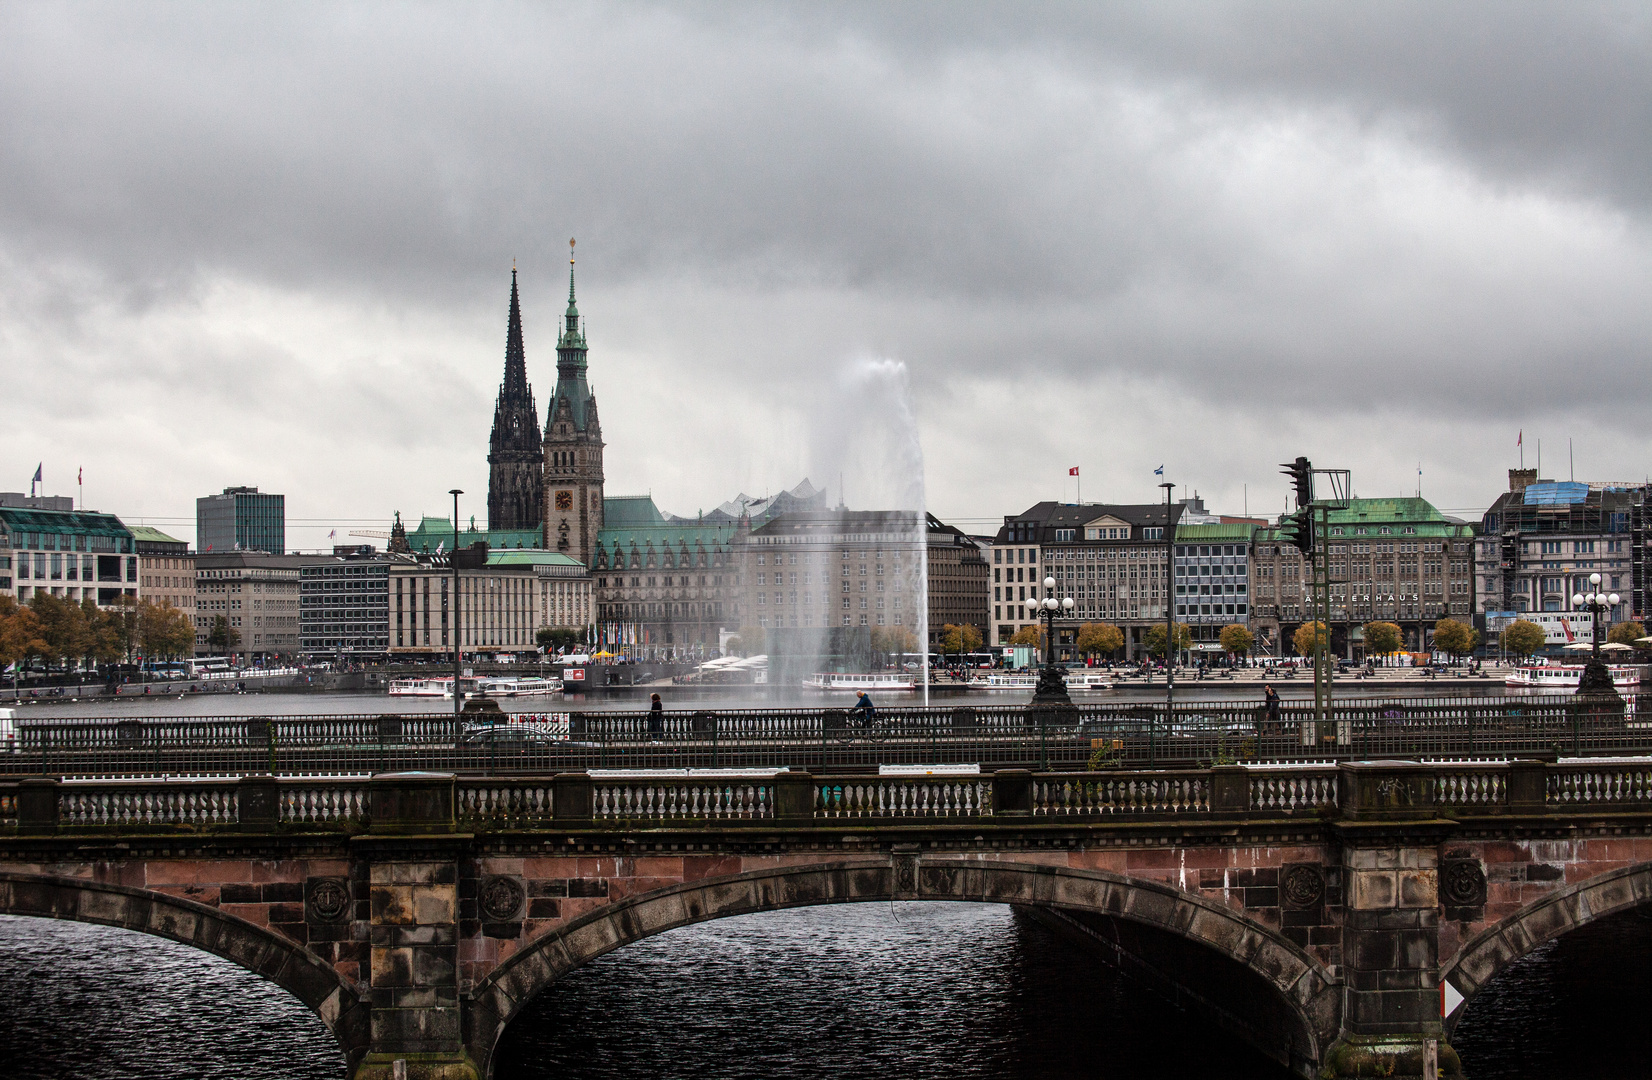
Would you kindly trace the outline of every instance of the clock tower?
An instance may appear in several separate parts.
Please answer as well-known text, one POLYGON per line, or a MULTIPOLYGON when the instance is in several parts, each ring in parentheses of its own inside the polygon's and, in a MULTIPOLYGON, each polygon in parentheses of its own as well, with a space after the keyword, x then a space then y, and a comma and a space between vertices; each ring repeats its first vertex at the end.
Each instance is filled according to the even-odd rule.
POLYGON ((589 567, 593 563, 598 533, 603 524, 603 444, 595 399, 587 382, 587 344, 575 297, 573 244, 570 240, 570 290, 564 325, 557 344, 557 381, 549 405, 543 436, 544 470, 544 548, 569 555, 589 567))

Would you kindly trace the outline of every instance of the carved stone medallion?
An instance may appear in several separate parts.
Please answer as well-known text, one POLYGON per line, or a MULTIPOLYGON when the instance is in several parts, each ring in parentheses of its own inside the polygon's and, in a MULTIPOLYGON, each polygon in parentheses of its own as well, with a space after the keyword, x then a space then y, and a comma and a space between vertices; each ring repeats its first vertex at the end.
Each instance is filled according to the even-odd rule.
POLYGON ((483 879, 478 894, 478 902, 483 920, 491 922, 508 922, 520 919, 525 899, 525 890, 517 877, 493 876, 483 879))
POLYGON ((1444 862, 1441 868, 1440 882, 1441 900, 1445 905, 1459 907, 1471 907, 1483 905, 1486 901, 1487 885, 1485 874, 1476 860, 1455 860, 1444 862))
POLYGON ((1287 868, 1281 880, 1282 897, 1287 907, 1306 908, 1317 904, 1323 896, 1325 887, 1323 872, 1318 866, 1307 864, 1296 864, 1287 868))
POLYGON ((328 923, 343 921, 350 915, 351 902, 348 882, 342 878, 311 878, 307 884, 307 915, 311 922, 328 923))

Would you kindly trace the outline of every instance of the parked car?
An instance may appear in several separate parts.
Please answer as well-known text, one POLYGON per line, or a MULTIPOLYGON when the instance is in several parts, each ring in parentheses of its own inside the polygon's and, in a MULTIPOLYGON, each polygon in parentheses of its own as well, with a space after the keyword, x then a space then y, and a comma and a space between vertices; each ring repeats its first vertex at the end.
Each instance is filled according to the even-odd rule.
POLYGON ((524 749, 534 746, 547 746, 564 741, 567 735, 555 731, 546 725, 513 722, 507 723, 474 725, 463 732, 459 743, 464 746, 494 747, 524 749))

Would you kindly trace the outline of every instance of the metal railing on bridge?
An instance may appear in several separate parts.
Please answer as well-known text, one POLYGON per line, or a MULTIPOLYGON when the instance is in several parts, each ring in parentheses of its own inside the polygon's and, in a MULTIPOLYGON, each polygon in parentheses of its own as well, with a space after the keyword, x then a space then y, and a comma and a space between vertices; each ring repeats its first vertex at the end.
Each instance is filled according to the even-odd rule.
POLYGON ((381 714, 97 720, 20 719, 15 751, 0 754, 0 775, 129 776, 360 776, 387 771, 430 769, 482 775, 536 774, 591 768, 701 767, 808 768, 821 772, 873 771, 881 764, 970 763, 989 768, 1056 770, 1133 767, 1175 768, 1232 762, 1357 760, 1382 757, 1473 758, 1538 754, 1601 755, 1652 752, 1652 697, 1601 701, 1555 696, 1486 699, 1457 697, 1383 698, 1338 702, 1329 721, 1315 723, 1311 708, 1286 705, 1273 718, 1260 706, 1200 702, 1176 706, 1118 702, 1051 708, 1006 705, 882 709, 868 722, 840 709, 756 709, 667 713, 655 731, 646 712, 583 712, 502 716, 500 726, 468 727, 449 716, 381 714))

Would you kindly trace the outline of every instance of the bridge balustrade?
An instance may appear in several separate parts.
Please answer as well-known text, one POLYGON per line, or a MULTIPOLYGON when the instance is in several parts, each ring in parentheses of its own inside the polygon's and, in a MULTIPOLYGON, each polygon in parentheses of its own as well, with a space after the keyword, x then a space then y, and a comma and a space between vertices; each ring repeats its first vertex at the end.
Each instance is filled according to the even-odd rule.
MULTIPOLYGON (((974 763, 984 768, 1082 769, 1088 766, 1188 768, 1213 763, 1359 760, 1388 757, 1473 758, 1542 755, 1615 755, 1652 752, 1652 728, 1639 700, 1592 702, 1567 696, 1492 699, 1428 698, 1353 700, 1337 704, 1328 722, 1315 723, 1311 709, 1292 704, 1270 723, 1260 706, 1194 702, 1174 707, 1128 702, 1093 703, 1055 712, 1010 705, 880 710, 872 725, 858 726, 841 710, 761 709, 667 713, 663 733, 649 733, 647 713, 569 713, 566 730, 518 740, 470 739, 450 715, 339 715, 284 717, 20 721, 17 751, 0 755, 0 775, 133 776, 231 776, 263 772, 286 776, 334 777, 422 769, 488 776, 606 768, 810 768, 820 773, 874 770, 880 764, 974 763)), ((518 714, 507 719, 543 719, 546 714, 518 714)))
MULTIPOLYGON (((966 820, 1178 819, 1227 814, 1262 819, 1337 812, 1374 798, 1350 793, 1347 766, 1326 764, 1036 773, 1013 769, 975 776, 868 777, 780 773, 773 777, 593 777, 584 773, 486 779, 453 777, 453 825, 469 832, 556 829, 571 821, 626 827, 656 823, 720 828, 750 822, 828 825, 913 819, 966 820)), ((372 827, 370 788, 363 781, 264 778, 58 781, 50 778, 0 782, 0 832, 35 829, 148 830, 366 829, 372 827), (270 801, 270 810, 251 810, 262 798, 270 801)), ((1418 777, 1414 787, 1386 791, 1387 807, 1462 817, 1532 813, 1589 813, 1616 806, 1641 810, 1652 803, 1652 758, 1580 762, 1535 761, 1407 763, 1371 763, 1418 777)))

